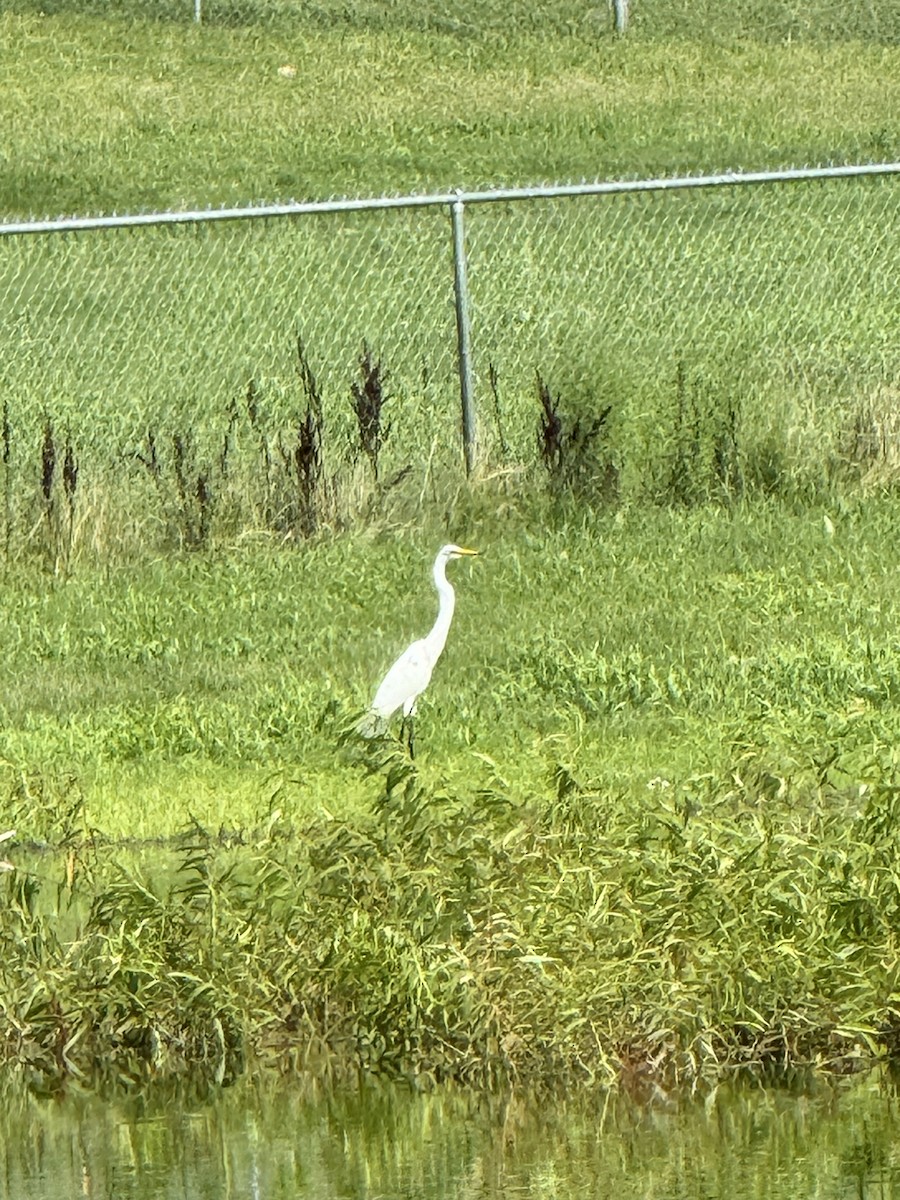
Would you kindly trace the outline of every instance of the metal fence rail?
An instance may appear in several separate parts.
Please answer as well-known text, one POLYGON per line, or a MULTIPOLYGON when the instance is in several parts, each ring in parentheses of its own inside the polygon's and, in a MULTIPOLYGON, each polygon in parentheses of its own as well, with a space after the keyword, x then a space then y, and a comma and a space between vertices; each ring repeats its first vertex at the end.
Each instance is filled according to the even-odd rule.
POLYGON ((536 372, 576 410, 613 402, 630 418, 622 438, 664 437, 673 417, 659 398, 671 394, 675 377, 763 419, 789 402, 812 423, 823 409, 895 396, 900 375, 900 210, 897 187, 900 163, 285 204, 260 207, 0 223, 0 372, 11 421, 30 437, 46 416, 115 455, 139 444, 152 427, 212 427, 252 385, 274 423, 297 406, 296 337, 299 332, 316 372, 334 436, 350 438, 348 393, 364 344, 384 363, 394 416, 394 438, 448 452, 461 434, 467 470, 476 462, 476 445, 525 455, 534 438, 534 384, 536 372))

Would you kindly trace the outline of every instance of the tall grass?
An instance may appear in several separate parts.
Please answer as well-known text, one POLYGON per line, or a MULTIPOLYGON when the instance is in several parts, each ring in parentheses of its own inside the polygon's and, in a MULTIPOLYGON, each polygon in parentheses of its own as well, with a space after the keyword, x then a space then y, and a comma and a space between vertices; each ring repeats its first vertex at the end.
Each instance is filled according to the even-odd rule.
POLYGON ((879 783, 857 792, 822 784, 816 792, 742 767, 730 779, 650 791, 643 802, 586 787, 560 766, 554 791, 517 805, 491 789, 467 798, 424 784, 397 753, 385 761, 382 792, 367 815, 287 827, 277 810, 235 850, 194 825, 172 859, 127 861, 92 842, 75 844, 63 861, 25 858, 4 880, 1 965, 3 1054, 43 1090, 57 1090, 72 1076, 100 1082, 164 1077, 200 1066, 218 1083, 233 1081, 251 1057, 333 1081, 360 1070, 426 1087, 450 1080, 483 1086, 670 1086, 716 1082, 740 1070, 761 1073, 810 1068, 847 1074, 898 1054, 896 786, 879 783))
MULTIPOLYGON (((12 301, 4 470, 18 504, 6 506, 7 544, 54 523, 34 519, 47 510, 46 429, 65 432, 78 481, 77 513, 69 506, 67 564, 83 545, 103 554, 104 530, 128 530, 134 511, 153 518, 137 534, 144 542, 195 545, 260 527, 302 536, 368 512, 380 478, 423 489, 416 463, 428 460, 441 480, 459 472, 461 458, 448 237, 441 213, 322 217, 289 224, 84 234, 65 240, 12 238, 3 270, 12 301), (381 421, 388 381, 391 421, 381 421)), ((550 401, 570 443, 567 470, 582 490, 629 501, 700 503, 749 495, 820 496, 867 478, 889 484, 895 464, 895 352, 883 336, 893 320, 892 268, 899 239, 889 179, 674 197, 565 200, 475 211, 468 220, 481 466, 548 463, 557 451, 535 442, 536 413, 550 401)))

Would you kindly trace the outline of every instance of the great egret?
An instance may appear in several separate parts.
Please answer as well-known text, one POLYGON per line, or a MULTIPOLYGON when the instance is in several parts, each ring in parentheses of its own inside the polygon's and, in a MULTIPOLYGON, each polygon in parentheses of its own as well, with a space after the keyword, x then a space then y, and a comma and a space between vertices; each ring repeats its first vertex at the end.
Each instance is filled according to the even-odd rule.
POLYGON ((440 549, 434 562, 432 576, 439 598, 439 611, 431 631, 424 637, 412 643, 391 666, 378 688, 367 716, 359 727, 368 737, 384 730, 392 715, 400 708, 403 712, 403 722, 407 729, 410 756, 414 758, 413 723, 418 698, 429 684, 434 667, 445 646, 455 607, 455 591, 446 576, 446 565, 450 560, 478 555, 478 551, 447 543, 440 549))

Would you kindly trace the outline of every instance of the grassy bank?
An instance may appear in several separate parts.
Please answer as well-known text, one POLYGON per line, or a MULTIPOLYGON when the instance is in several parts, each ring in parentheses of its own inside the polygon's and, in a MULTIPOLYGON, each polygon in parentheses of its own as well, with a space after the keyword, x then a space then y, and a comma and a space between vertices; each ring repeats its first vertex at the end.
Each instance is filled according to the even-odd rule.
MULTIPOLYGON (((643 795, 651 778, 727 777, 745 754, 771 773, 815 781, 834 751, 854 784, 877 762, 888 772, 898 732, 897 629, 900 623, 892 546, 898 502, 878 495, 814 506, 767 503, 688 509, 585 509, 565 500, 503 494, 486 486, 445 498, 445 511, 343 537, 324 537, 288 548, 263 541, 80 574, 55 583, 29 569, 5 575, 6 651, 0 671, 4 755, 13 791, 20 771, 45 779, 52 813, 54 791, 72 777, 86 800, 78 824, 113 836, 173 834, 191 812, 213 828, 254 825, 280 786, 279 804, 296 821, 325 809, 347 813, 369 808, 371 794, 362 774, 338 746, 340 727, 367 704, 383 671, 407 642, 430 627, 436 607, 429 574, 433 553, 448 536, 484 551, 474 565, 454 564, 459 602, 450 641, 420 718, 420 768, 430 786, 443 781, 467 795, 498 786, 516 802, 543 792, 558 763, 605 791, 643 795)), ((22 836, 44 838, 39 809, 24 804, 15 819, 22 836)))
POLYGON ((39 1090, 56 1090, 70 1077, 93 1082, 138 1081, 199 1068, 228 1083, 252 1060, 333 1080, 360 1069, 427 1088, 444 1079, 482 1086, 624 1085, 648 1096, 655 1086, 718 1081, 740 1070, 770 1072, 803 1067, 843 1073, 863 1069, 898 1047, 897 787, 883 782, 849 792, 824 783, 815 790, 742 766, 742 775, 649 789, 642 799, 589 789, 561 770, 553 788, 518 806, 497 791, 466 795, 429 788, 398 758, 387 764, 371 811, 348 820, 316 820, 291 829, 276 817, 236 848, 195 829, 172 851, 134 857, 96 843, 72 847, 65 857, 19 855, 21 868, 4 879, 2 1053, 39 1090))

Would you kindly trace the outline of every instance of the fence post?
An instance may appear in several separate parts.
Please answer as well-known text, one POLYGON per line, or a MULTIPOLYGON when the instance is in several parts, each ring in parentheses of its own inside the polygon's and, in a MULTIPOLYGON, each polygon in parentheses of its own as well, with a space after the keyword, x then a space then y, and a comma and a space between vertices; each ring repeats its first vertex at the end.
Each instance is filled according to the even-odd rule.
POLYGON ((194 19, 196 23, 200 23, 202 18, 202 0, 194 0, 194 19))
POLYGON ((473 395, 473 381, 471 355, 470 300, 469 294, 464 222, 464 203, 458 191, 456 198, 451 205, 454 263, 454 285, 457 331, 458 365, 460 388, 463 445, 467 477, 474 470, 476 450, 476 426, 473 395))
POLYGON ((629 0, 613 0, 615 13, 615 26, 617 34, 624 34, 627 30, 629 14, 629 0))

